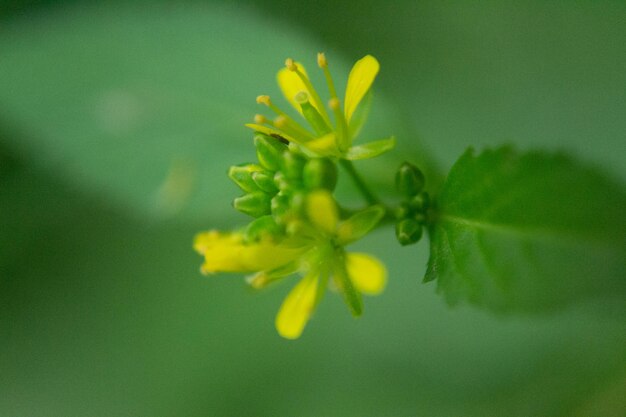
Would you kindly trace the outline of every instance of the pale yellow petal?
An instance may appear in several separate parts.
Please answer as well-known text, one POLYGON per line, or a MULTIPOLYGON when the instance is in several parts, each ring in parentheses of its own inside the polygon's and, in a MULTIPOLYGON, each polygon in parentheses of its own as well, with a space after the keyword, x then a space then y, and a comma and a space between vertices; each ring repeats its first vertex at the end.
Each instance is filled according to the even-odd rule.
MULTIPOLYGON (((285 97, 296 110, 302 113, 301 106, 295 101, 294 97, 301 91, 308 92, 308 89, 296 72, 292 71, 285 67, 277 73, 277 81, 280 89, 285 97)), ((296 62, 297 69, 308 78, 305 68, 300 63, 296 62)), ((312 105, 317 108, 316 103, 311 102, 312 105)))
POLYGON ((204 255, 209 250, 217 246, 225 245, 226 246, 230 246, 240 244, 243 240, 242 234, 238 233, 233 233, 221 232, 217 230, 212 230, 199 233, 195 236, 193 246, 197 252, 204 255))
POLYGON ((241 263, 247 268, 243 271, 251 271, 268 270, 280 267, 298 258, 307 248, 295 248, 286 246, 279 244, 275 244, 269 240, 260 242, 253 244, 245 245, 240 254, 241 263))
POLYGON ((374 295, 381 293, 385 287, 387 279, 387 273, 384 264, 376 258, 370 255, 362 253, 348 253, 346 257, 346 267, 350 278, 357 290, 365 294, 374 295))
POLYGON ((283 302, 276 317, 275 324, 278 333, 283 337, 289 339, 297 339, 302 333, 314 309, 317 296, 319 275, 315 274, 311 274, 302 279, 290 292, 283 302))
POLYGON ((312 152, 320 156, 340 156, 337 145, 336 136, 334 132, 332 132, 325 135, 310 141, 303 143, 302 145, 312 152))
POLYGON ((336 230, 339 218, 338 209, 336 204, 331 194, 325 190, 319 190, 311 193, 307 196, 307 205, 306 203, 307 214, 311 222, 325 232, 332 235, 336 230))
POLYGON ((294 248, 275 243, 269 240, 248 244, 243 243, 243 236, 239 233, 224 233, 215 230, 199 234, 194 241, 194 248, 206 258, 201 268, 203 273, 228 272, 252 272, 273 269, 286 264, 298 258, 306 248, 294 248))
POLYGON ((271 136, 275 136, 277 135, 284 138, 293 143, 299 143, 295 139, 288 135, 276 129, 269 127, 257 124, 250 123, 244 125, 251 129, 265 134, 271 136))
POLYGON ((380 68, 378 61, 372 55, 367 55, 355 63, 349 75, 345 96, 344 111, 348 124, 352 116, 361 101, 370 88, 380 68))

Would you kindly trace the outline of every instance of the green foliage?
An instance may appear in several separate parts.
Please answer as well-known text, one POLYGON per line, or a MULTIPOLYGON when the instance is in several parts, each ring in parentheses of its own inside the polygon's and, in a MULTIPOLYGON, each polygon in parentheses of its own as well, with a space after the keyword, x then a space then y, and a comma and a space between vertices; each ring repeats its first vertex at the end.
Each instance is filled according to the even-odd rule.
POLYGON ((475 154, 469 149, 453 167, 437 200, 431 227, 431 253, 425 281, 437 279, 438 290, 453 304, 463 300, 498 311, 536 311, 555 308, 585 298, 599 296, 625 298, 626 284, 626 192, 593 169, 587 168, 567 157, 536 152, 520 154, 507 147, 475 154))
MULTIPOLYGON (((626 179, 623 148, 625 71, 623 2, 483 2, 450 4, 412 1, 382 2, 368 8, 360 1, 287 2, 263 0, 251 6, 178 5, 147 2, 140 7, 123 4, 16 0, 0 10, 0 102, 2 109, 0 143, 0 415, 56 416, 115 415, 159 416, 256 415, 427 416, 623 416, 626 348, 623 315, 598 315, 582 306, 548 315, 513 315, 504 320, 475 308, 447 308, 438 296, 409 277, 421 274, 427 252, 425 245, 400 249, 387 229, 360 245, 361 250, 377 250, 390 267, 389 287, 356 325, 344 312, 344 305, 328 296, 315 320, 321 324, 296 345, 282 343, 269 322, 276 304, 284 294, 278 286, 266 297, 245 298, 245 289, 225 277, 199 278, 195 255, 188 250, 189 238, 202 226, 223 224, 233 217, 225 208, 236 192, 223 171, 244 156, 251 162, 250 137, 240 125, 257 111, 253 101, 257 93, 277 94, 271 75, 287 54, 305 60, 320 47, 337 46, 346 62, 370 52, 382 61, 380 84, 363 138, 386 136, 390 125, 398 138, 396 151, 362 164, 364 176, 387 198, 392 168, 407 158, 424 170, 430 195, 438 188, 436 178, 420 158, 429 158, 396 115, 400 108, 428 142, 443 168, 450 165, 467 145, 492 146, 506 137, 525 147, 566 148, 626 179), (155 195, 175 159, 192 167, 195 187, 176 224, 147 218, 155 208, 155 195), (18 17, 6 18, 22 2, 18 17), (147 111, 132 117, 137 104, 147 111)), ((568 258, 552 258, 556 278, 569 281, 568 258)), ((586 279, 606 278, 602 262, 586 279)), ((348 194, 344 178, 337 187, 348 194)))

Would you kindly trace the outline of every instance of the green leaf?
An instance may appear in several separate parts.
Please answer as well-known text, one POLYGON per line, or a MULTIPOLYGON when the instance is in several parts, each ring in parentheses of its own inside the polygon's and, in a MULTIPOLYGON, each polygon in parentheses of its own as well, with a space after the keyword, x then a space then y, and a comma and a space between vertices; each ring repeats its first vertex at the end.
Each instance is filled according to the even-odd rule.
POLYGON ((374 141, 363 145, 359 145, 351 147, 347 152, 346 159, 351 160, 358 160, 372 158, 382 154, 394 148, 395 146, 395 137, 391 137, 386 139, 374 141))
POLYGON ((438 280, 438 289, 452 305, 462 300, 498 311, 534 311, 550 309, 589 297, 606 296, 625 297, 626 284, 626 194, 623 189, 593 169, 584 167, 566 156, 533 152, 520 155, 509 147, 487 150, 477 156, 469 149, 454 165, 437 200, 433 223, 430 228, 431 252, 425 281, 438 280))

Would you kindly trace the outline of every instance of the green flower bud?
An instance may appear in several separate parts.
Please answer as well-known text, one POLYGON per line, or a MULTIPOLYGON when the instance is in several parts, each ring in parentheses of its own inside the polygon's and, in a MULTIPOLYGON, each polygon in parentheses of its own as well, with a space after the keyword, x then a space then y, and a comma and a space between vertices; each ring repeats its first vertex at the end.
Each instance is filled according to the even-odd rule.
POLYGON ((423 189, 425 182, 423 173, 415 166, 405 161, 399 168, 396 174, 396 187, 400 193, 408 197, 414 196, 423 189))
POLYGON ((241 164, 243 165, 230 166, 228 173, 229 178, 239 186, 243 191, 248 192, 252 192, 260 190, 252 178, 252 173, 259 172, 263 170, 259 165, 251 164, 241 164))
POLYGON ((260 192, 253 192, 237 198, 233 202, 233 207, 237 210, 253 217, 259 217, 270 213, 270 197, 267 193, 260 192))
POLYGON ((279 191, 274 181, 274 176, 269 174, 266 172, 253 172, 251 176, 255 184, 263 191, 270 194, 274 194, 279 191))
POLYGON ((271 199, 271 214, 279 220, 289 211, 290 207, 290 197, 282 191, 277 194, 271 199))
POLYGON ((245 238, 247 242, 254 242, 266 237, 271 237, 278 236, 281 232, 281 227, 275 222, 274 218, 270 215, 266 215, 256 219, 250 223, 246 228, 244 234, 245 238))
POLYGON ((259 133, 254 135, 254 142, 257 152, 257 157, 262 166, 272 171, 276 171, 280 169, 283 152, 287 149, 287 146, 275 138, 259 133))
POLYGON ((426 215, 423 213, 416 213, 413 218, 423 225, 426 224, 426 215))
POLYGON ((330 160, 326 158, 315 158, 308 161, 304 167, 303 178, 305 187, 312 190, 314 189, 323 188, 333 192, 337 182, 337 169, 335 164, 330 160))
POLYGON ((293 212, 298 214, 299 215, 304 213, 305 204, 306 200, 306 196, 304 192, 295 192, 291 197, 290 202, 290 206, 293 212))
POLYGON ((421 224, 417 220, 413 219, 404 219, 396 222, 396 236, 399 243, 404 246, 418 242, 422 236, 423 228, 421 224))
POLYGON ((429 196, 427 192, 421 192, 412 198, 409 202, 410 208, 414 211, 420 212, 424 212, 429 206, 430 200, 429 196))
POLYGON ((283 153, 283 171, 288 179, 300 179, 302 176, 302 172, 306 161, 305 157, 294 152, 288 150, 283 153))
POLYGON ((408 203, 404 202, 402 202, 396 210, 395 213, 396 218, 400 220, 409 217, 411 213, 411 210, 408 203))
POLYGON ((285 175, 282 171, 277 171, 279 172, 276 172, 273 179, 274 183, 279 190, 283 192, 288 191, 291 187, 291 186, 285 175))

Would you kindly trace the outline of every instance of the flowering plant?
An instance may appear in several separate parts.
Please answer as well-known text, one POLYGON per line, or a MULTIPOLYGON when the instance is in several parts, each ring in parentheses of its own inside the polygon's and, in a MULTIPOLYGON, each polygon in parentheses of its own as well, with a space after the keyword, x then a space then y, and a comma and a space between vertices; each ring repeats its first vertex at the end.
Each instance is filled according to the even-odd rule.
POLYGON ((308 128, 283 111, 267 95, 257 96, 257 102, 270 108, 276 115, 274 121, 257 114, 254 123, 245 125, 253 130, 258 162, 230 167, 229 176, 245 194, 233 201, 235 209, 254 218, 246 227, 238 231, 224 232, 213 230, 197 234, 194 244, 195 250, 204 256, 202 273, 229 272, 249 273, 248 283, 257 290, 294 274, 302 277, 283 302, 276 317, 276 329, 281 336, 291 339, 298 338, 328 287, 340 292, 355 317, 362 314, 362 294, 377 295, 385 288, 387 273, 383 263, 372 255, 345 251, 346 246, 362 238, 384 220, 397 220, 397 237, 402 244, 414 243, 420 238, 428 201, 422 173, 410 163, 403 164, 397 174, 398 187, 413 204, 405 203, 402 209, 393 211, 382 204, 355 169, 351 161, 376 157, 392 149, 395 144, 394 136, 361 145, 352 144, 365 122, 371 97, 371 87, 379 71, 379 62, 369 54, 355 63, 349 76, 342 110, 325 54, 319 53, 318 64, 324 73, 330 97, 328 103, 330 114, 301 64, 289 59, 276 76, 282 92, 307 123, 308 128), (338 176, 337 164, 342 166, 365 198, 367 206, 355 212, 341 209, 333 194, 338 176))

